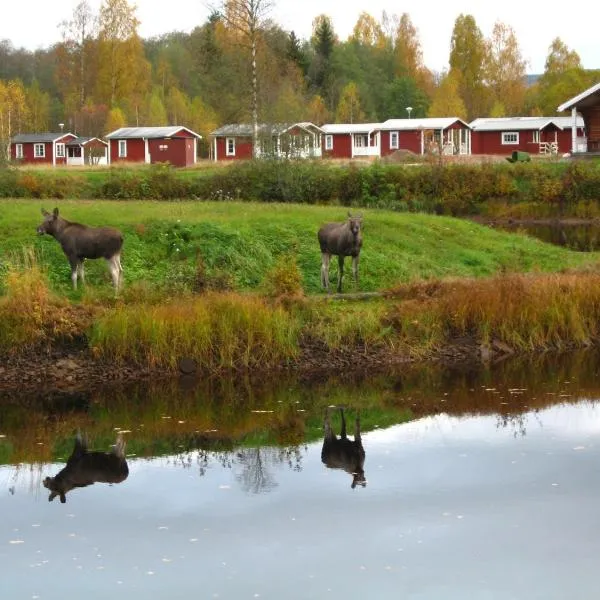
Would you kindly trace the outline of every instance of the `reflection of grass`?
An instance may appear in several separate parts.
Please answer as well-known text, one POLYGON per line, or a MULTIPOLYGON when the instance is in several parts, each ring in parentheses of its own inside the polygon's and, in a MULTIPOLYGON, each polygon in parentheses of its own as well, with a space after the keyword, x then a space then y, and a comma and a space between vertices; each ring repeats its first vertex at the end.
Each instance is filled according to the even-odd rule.
MULTIPOLYGON (((514 423, 526 411, 542 409, 560 401, 576 402, 580 399, 600 397, 596 375, 597 353, 583 352, 569 355, 568 360, 542 354, 529 365, 520 361, 506 361, 493 370, 486 369, 451 372, 434 368, 406 368, 394 374, 361 376, 349 373, 322 382, 285 379, 256 381, 223 379, 205 379, 191 389, 183 389, 174 381, 100 392, 74 402, 64 402, 62 411, 56 402, 43 404, 21 398, 13 402, 3 399, 0 423, 0 459, 3 464, 47 462, 66 458, 72 449, 73 437, 77 429, 85 432, 94 448, 107 449, 115 442, 116 428, 131 431, 126 436, 128 453, 141 457, 176 454, 199 448, 212 451, 265 445, 292 446, 321 439, 325 410, 329 405, 346 407, 348 435, 353 435, 356 412, 360 409, 362 433, 440 412, 453 415, 496 414, 500 423, 514 423)), ((338 435, 340 426, 339 412, 333 410, 332 423, 338 435)))

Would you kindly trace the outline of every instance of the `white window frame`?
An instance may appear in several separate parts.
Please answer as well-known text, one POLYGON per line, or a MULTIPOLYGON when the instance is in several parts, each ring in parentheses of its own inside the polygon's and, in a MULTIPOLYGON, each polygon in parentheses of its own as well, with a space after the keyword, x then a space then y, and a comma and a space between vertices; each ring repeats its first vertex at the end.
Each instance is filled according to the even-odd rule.
POLYGON ((127 156, 127 140, 118 140, 118 157, 121 158, 126 158, 127 156))
POLYGON ((365 148, 369 147, 369 138, 368 134, 355 134, 354 137, 354 147, 357 148, 365 148))
POLYGON ((56 158, 64 158, 65 156, 65 144, 63 143, 57 143, 56 146, 56 158))
POLYGON ((399 131, 391 131, 390 134, 390 149, 399 149, 399 131))
POLYGON ((333 150, 333 135, 331 134, 326 134, 325 137, 325 151, 329 151, 333 150))
POLYGON ((502 132, 501 137, 501 141, 502 145, 519 145, 519 132, 511 131, 506 132, 502 132))
POLYGON ((15 158, 17 159, 21 159, 24 157, 23 150, 23 144, 18 142, 15 146, 15 158))
POLYGON ((43 143, 34 143, 34 158, 45 158, 45 144, 43 143))
POLYGON ((533 130, 532 133, 532 143, 537 144, 541 143, 540 142, 540 130, 533 130))
POLYGON ((226 156, 235 156, 236 154, 236 138, 234 137, 226 137, 225 142, 226 156))

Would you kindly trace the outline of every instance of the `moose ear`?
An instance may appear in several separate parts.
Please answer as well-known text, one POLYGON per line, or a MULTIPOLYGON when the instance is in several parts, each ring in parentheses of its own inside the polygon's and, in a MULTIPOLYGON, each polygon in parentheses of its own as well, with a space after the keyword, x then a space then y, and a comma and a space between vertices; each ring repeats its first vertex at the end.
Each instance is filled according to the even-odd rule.
POLYGON ((45 216, 47 216, 51 213, 48 213, 48 211, 42 207, 41 210, 42 215, 45 216))
POLYGON ((53 215, 55 218, 58 217, 59 213, 59 210, 56 206, 53 211, 53 215))
POLYGON ((352 218, 351 212, 349 210, 347 214, 348 218, 352 218))

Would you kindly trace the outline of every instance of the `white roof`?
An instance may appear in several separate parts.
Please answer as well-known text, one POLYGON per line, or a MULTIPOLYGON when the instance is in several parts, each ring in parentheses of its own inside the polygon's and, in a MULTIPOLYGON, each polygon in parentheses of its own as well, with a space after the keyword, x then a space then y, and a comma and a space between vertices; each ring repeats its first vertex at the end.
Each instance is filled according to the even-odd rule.
POLYGON ((326 134, 360 133, 367 133, 371 131, 381 129, 381 123, 357 123, 355 124, 326 124, 322 126, 322 131, 326 134))
POLYGON ((183 126, 163 126, 159 127, 126 127, 118 129, 105 136, 108 139, 121 139, 144 138, 164 138, 171 137, 178 133, 179 131, 184 130, 198 138, 203 137, 198 134, 183 126))
POLYGON ((558 105, 557 111, 560 112, 567 110, 578 104, 582 100, 600 90, 600 83, 598 83, 583 92, 567 101, 559 106, 558 105))
POLYGON ((405 130, 428 129, 445 129, 458 121, 467 126, 469 125, 457 117, 444 117, 442 118, 429 118, 397 119, 389 119, 381 124, 380 128, 387 130, 405 130))
MULTIPOLYGON (((470 127, 475 131, 506 131, 511 130, 515 131, 522 130, 540 130, 551 124, 553 124, 561 129, 572 127, 572 121, 571 117, 505 117, 503 118, 478 118, 470 123, 470 127)), ((584 127, 584 123, 582 118, 578 116, 577 123, 577 127, 584 127)))

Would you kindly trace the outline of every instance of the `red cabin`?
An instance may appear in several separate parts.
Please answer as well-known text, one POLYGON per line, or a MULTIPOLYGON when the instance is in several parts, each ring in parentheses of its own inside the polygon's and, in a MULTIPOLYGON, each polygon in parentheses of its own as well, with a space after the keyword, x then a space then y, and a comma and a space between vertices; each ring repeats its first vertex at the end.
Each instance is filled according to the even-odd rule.
POLYGON ((17 163, 23 164, 50 165, 54 166, 67 164, 67 144, 77 138, 73 133, 59 133, 19 134, 12 138, 10 146, 10 152, 11 160, 17 163))
MULTIPOLYGON (((533 154, 545 154, 554 155, 569 152, 571 148, 571 119, 567 117, 509 117, 505 118, 479 118, 470 123, 472 130, 472 153, 477 154, 510 155, 514 151, 523 151, 533 154)), ((583 119, 579 118, 577 123, 578 135, 583 136, 584 128, 583 119)))
POLYGON ((167 126, 163 127, 133 127, 121 128, 108 134, 106 138, 109 142, 109 160, 111 164, 131 162, 152 164, 165 162, 178 167, 184 167, 192 165, 196 162, 197 150, 197 140, 202 139, 200 135, 182 126, 167 126))
POLYGON ((390 119, 382 123, 342 124, 328 124, 323 126, 323 155, 333 158, 385 157, 399 150, 406 150, 420 155, 440 151, 444 154, 470 154, 471 149, 470 140, 471 131, 468 124, 456 117, 442 118, 390 119))
POLYGON ((253 126, 249 124, 228 124, 221 127, 211 133, 212 143, 211 153, 214 160, 248 160, 254 157, 301 158, 315 158, 321 156, 321 141, 322 129, 310 122, 301 122, 292 124, 259 124, 258 130, 259 146, 254 153, 253 142, 253 126))

